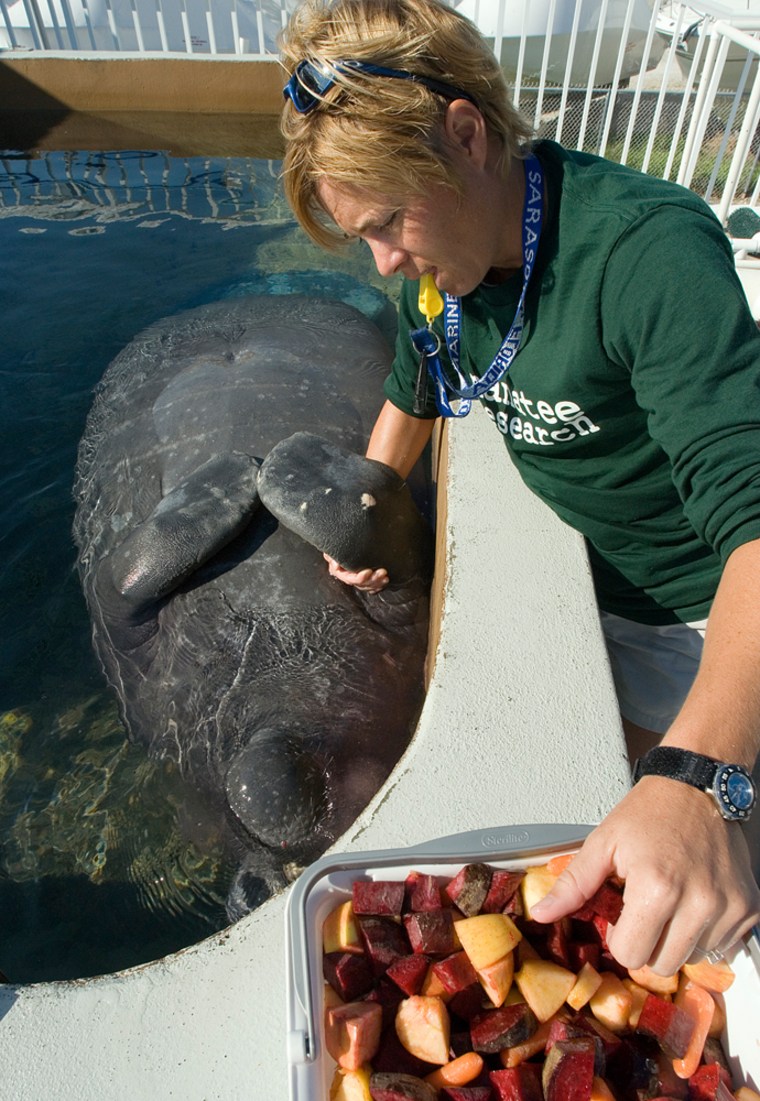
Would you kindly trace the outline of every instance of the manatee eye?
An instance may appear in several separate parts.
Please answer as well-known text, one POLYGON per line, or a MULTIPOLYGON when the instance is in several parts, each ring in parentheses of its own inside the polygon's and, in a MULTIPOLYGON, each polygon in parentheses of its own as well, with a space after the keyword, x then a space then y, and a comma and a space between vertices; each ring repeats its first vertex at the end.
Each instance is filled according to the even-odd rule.
POLYGON ((304 746, 302 741, 282 731, 270 730, 258 733, 231 761, 226 778, 226 793, 230 808, 249 833, 269 846, 277 847, 301 844, 312 839, 328 808, 327 786, 324 769, 304 746))

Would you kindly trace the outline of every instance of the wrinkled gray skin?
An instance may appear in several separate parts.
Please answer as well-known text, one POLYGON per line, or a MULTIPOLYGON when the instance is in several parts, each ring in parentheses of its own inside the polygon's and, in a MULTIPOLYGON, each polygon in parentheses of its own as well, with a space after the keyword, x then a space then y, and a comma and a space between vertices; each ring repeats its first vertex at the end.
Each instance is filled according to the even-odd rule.
POLYGON ((340 303, 297 297, 264 297, 217 303, 159 322, 140 335, 112 362, 99 387, 79 450, 74 531, 81 579, 93 622, 94 646, 118 698, 129 737, 157 756, 168 756, 223 816, 239 868, 227 905, 234 918, 261 902, 283 883, 283 867, 313 859, 347 828, 387 776, 408 743, 421 703, 431 539, 404 483, 385 465, 360 458, 382 401, 381 387, 392 354, 375 327, 355 310, 340 303), (365 596, 329 577, 322 551, 349 566, 387 566, 392 582, 382 594, 365 596))

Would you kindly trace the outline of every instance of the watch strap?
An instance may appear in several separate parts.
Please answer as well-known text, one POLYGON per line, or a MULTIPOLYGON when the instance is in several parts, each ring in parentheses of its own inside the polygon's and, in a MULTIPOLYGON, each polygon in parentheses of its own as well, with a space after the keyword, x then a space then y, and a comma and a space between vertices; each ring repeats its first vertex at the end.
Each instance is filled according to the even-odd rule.
POLYGON ((704 755, 676 747, 664 746, 656 746, 635 762, 633 773, 634 784, 644 775, 658 775, 682 781, 702 790, 710 790, 717 770, 721 764, 714 759, 704 755))

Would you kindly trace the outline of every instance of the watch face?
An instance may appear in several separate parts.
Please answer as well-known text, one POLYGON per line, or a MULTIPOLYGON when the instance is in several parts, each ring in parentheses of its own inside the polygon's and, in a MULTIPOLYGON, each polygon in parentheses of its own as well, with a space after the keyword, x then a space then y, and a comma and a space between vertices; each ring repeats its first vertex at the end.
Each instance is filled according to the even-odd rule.
POLYGON ((714 791, 724 817, 732 819, 741 819, 748 818, 756 799, 754 785, 750 776, 742 769, 734 765, 727 765, 719 768, 716 774, 714 786, 714 791))

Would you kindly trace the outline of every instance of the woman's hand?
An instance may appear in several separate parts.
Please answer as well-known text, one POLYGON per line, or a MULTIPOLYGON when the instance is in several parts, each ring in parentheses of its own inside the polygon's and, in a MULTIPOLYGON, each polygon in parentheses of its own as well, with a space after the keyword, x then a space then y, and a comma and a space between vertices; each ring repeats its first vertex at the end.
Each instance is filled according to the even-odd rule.
POLYGON ((389 578, 386 569, 366 569, 358 571, 351 571, 346 569, 325 553, 324 557, 327 562, 330 575, 345 584, 350 585, 362 591, 370 593, 377 593, 387 586, 389 578))
POLYGON ((611 874, 625 880, 623 911, 617 923, 608 929, 607 942, 614 957, 624 966, 634 969, 648 963, 658 974, 671 975, 695 952, 725 951, 760 919, 760 892, 752 874, 749 852, 740 824, 723 820, 710 796, 683 783, 649 775, 640 781, 589 836, 546 898, 531 910, 532 917, 543 922, 555 921, 579 908, 611 874))

